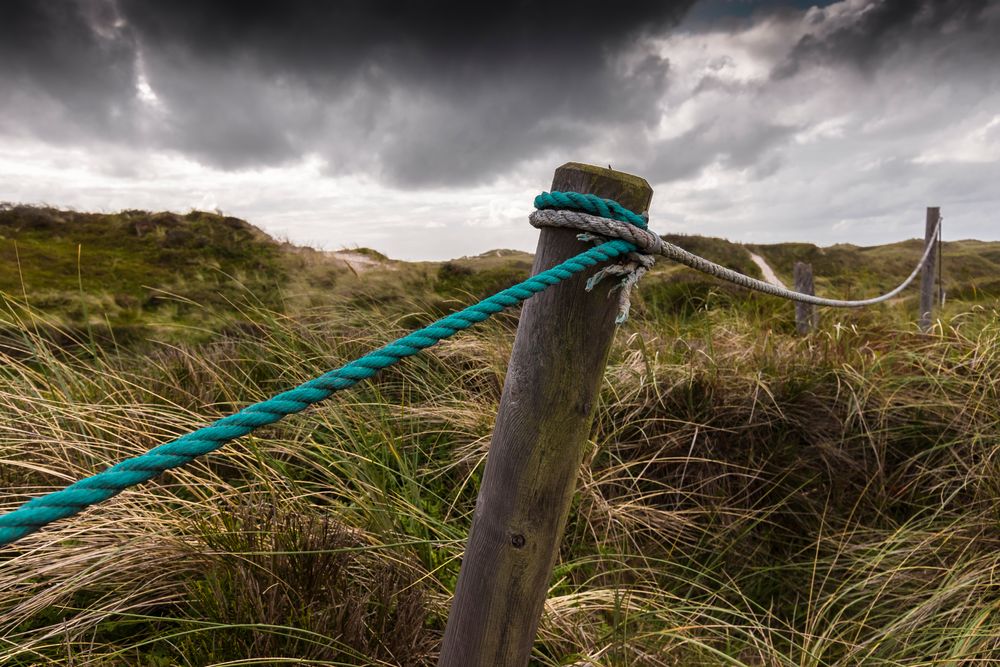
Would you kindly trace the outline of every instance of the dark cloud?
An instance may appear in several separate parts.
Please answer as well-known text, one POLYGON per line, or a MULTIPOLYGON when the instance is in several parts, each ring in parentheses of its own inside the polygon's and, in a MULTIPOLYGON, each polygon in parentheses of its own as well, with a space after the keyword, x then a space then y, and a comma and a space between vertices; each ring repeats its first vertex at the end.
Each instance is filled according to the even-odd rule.
POLYGON ((130 136, 135 86, 134 45, 126 32, 116 27, 113 5, 99 0, 63 3, 37 2, 33 0, 4 0, 0 5, 0 122, 0 130, 15 134, 34 133, 57 139, 80 135, 105 137, 130 136))
POLYGON ((849 65, 869 75, 887 59, 901 52, 917 57, 931 55, 939 66, 960 65, 994 66, 1000 53, 1000 40, 997 33, 999 18, 994 10, 991 21, 987 10, 996 4, 990 0, 881 0, 872 4, 856 14, 857 19, 826 32, 822 31, 830 13, 825 10, 816 11, 813 30, 802 37, 783 62, 774 69, 773 76, 780 79, 792 76, 805 67, 818 64, 849 65))
MULTIPOLYGON (((18 0, 2 4, 2 76, 22 90, 34 89, 75 123, 104 138, 114 126, 126 140, 182 152, 214 167, 241 168, 277 165, 315 153, 328 160, 331 172, 365 172, 402 186, 459 185, 488 180, 557 146, 581 145, 606 128, 656 123, 656 103, 667 85, 668 62, 638 47, 644 36, 659 34, 677 23, 694 0, 650 0, 487 3, 435 0, 420 3, 377 0, 255 2, 182 0, 91 0, 54 4, 18 0), (148 84, 156 99, 137 100, 138 83, 148 84)), ((44 136, 50 119, 23 108, 9 110, 25 128, 44 136)))
POLYGON ((557 145, 586 143, 589 134, 610 125, 656 122, 655 103, 666 84, 667 61, 646 58, 633 68, 619 61, 643 35, 661 32, 681 18, 691 1, 625 1, 610 7, 603 1, 481 4, 455 0, 414 3, 362 0, 332 3, 298 2, 269 3, 123 0, 120 8, 142 47, 150 83, 170 112, 172 141, 207 162, 229 168, 277 163, 313 151, 325 156, 334 171, 370 171, 397 185, 416 186, 470 183, 490 178, 557 145))
POLYGON ((335 81, 337 74, 356 72, 361 67, 385 66, 397 71, 434 80, 441 85, 464 84, 485 75, 510 72, 512 66, 542 67, 597 64, 605 50, 618 51, 625 41, 644 32, 656 32, 676 22, 691 3, 656 0, 626 0, 611 6, 603 1, 478 3, 455 0, 433 0, 416 3, 387 0, 343 0, 335 3, 295 0, 265 2, 178 0, 120 0, 121 13, 142 34, 145 44, 180 49, 204 59, 233 63, 246 58, 270 70, 335 81))
POLYGON ((700 0, 684 19, 684 26, 702 28, 708 27, 717 28, 721 23, 736 24, 768 13, 802 11, 815 6, 826 6, 839 0, 700 0))
MULTIPOLYGON (((1000 60, 1000 3, 987 0, 872 0, 866 3, 839 3, 804 11, 791 9, 786 2, 744 3, 748 16, 727 13, 728 21, 715 21, 715 33, 741 34, 752 28, 757 30, 754 46, 758 55, 774 62, 769 77, 733 77, 728 73, 735 63, 725 54, 703 61, 697 83, 686 88, 686 94, 674 104, 694 106, 700 109, 694 126, 684 132, 661 141, 643 140, 639 158, 629 166, 659 183, 694 178, 711 164, 738 171, 753 181, 776 174, 797 134, 808 129, 809 122, 779 119, 784 115, 795 120, 794 109, 808 107, 810 97, 819 94, 816 71, 824 67, 838 68, 851 76, 838 79, 842 95, 867 98, 868 121, 877 122, 883 114, 890 114, 879 134, 882 138, 924 135, 932 124, 924 114, 912 114, 894 101, 906 98, 908 89, 951 100, 956 107, 973 107, 998 88, 997 65, 1000 60), (905 86, 869 98, 867 94, 887 85, 898 86, 905 80, 905 86)), ((843 131, 865 132, 864 128, 852 124, 843 131)), ((724 1, 712 3, 716 13, 724 1)))

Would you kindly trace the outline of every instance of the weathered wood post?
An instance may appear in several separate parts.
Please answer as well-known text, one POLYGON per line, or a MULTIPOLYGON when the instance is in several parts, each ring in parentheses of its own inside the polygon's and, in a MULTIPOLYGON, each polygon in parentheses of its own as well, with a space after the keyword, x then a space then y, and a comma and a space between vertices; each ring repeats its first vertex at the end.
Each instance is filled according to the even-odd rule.
MULTIPOLYGON (((931 325, 934 303, 935 257, 933 250, 921 272, 921 285, 919 326, 921 330, 926 332, 931 325)), ((935 232, 937 228, 940 215, 940 207, 927 207, 926 212, 925 239, 925 252, 927 247, 936 241, 937 236, 935 232)))
MULTIPOLYGON (((818 323, 818 313, 815 305, 798 302, 794 303, 796 322, 796 330, 801 335, 807 334, 815 329, 818 323)), ((811 295, 815 295, 812 264, 797 261, 794 265, 794 291, 811 295)))
MULTIPOLYGON (((523 306, 504 386, 491 445, 438 664, 442 667, 524 667, 529 659, 591 426, 607 357, 614 334, 618 301, 608 295, 615 281, 604 281, 589 293, 584 288, 590 270, 532 297, 523 306)), ((615 200, 637 213, 647 211, 653 191, 644 179, 617 171, 571 162, 556 170, 551 190, 588 193, 615 200)), ((537 274, 591 247, 577 239, 573 230, 547 228, 541 229, 532 273, 537 274)))

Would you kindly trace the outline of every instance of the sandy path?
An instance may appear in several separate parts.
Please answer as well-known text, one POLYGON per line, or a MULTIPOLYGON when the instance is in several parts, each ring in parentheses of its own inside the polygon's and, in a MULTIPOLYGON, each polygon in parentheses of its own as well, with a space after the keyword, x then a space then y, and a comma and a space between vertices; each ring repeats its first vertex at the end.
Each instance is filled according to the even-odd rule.
POLYGON ((752 260, 761 270, 766 282, 772 285, 784 288, 786 287, 782 281, 777 276, 773 270, 762 257, 750 251, 750 256, 752 260))
POLYGON ((364 254, 347 250, 336 251, 328 252, 329 256, 341 261, 357 274, 373 268, 384 266, 383 262, 364 254))

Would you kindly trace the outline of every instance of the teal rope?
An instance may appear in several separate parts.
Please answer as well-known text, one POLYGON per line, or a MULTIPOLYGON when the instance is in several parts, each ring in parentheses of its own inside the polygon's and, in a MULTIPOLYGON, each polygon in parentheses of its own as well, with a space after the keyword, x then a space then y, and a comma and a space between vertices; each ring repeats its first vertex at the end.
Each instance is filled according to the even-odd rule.
MULTIPOLYGON (((612 240, 590 249, 556 266, 365 355, 343 366, 262 402, 256 403, 200 429, 158 446, 144 454, 123 461, 95 475, 79 481, 63 489, 30 500, 18 508, 0 517, 0 546, 11 543, 59 519, 75 515, 87 507, 112 497, 127 488, 149 480, 168 470, 184 465, 199 456, 215 451, 228 442, 298 412, 391 366, 481 321, 597 264, 635 251, 637 247, 626 241, 612 240)), ((543 193, 534 200, 537 208, 563 208, 587 212, 646 227, 646 220, 613 201, 576 193, 543 193)))
POLYGON ((566 209, 578 211, 601 217, 614 219, 632 224, 642 229, 647 229, 648 225, 646 217, 633 212, 612 200, 574 192, 544 192, 534 198, 534 205, 536 209, 566 209))

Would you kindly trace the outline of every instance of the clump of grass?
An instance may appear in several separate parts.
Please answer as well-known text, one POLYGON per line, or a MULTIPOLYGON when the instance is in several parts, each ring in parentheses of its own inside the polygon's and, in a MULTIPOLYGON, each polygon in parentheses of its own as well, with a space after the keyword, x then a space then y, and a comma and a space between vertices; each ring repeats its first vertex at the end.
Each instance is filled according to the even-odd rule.
POLYGON ((212 619, 214 625, 205 625, 177 642, 184 655, 269 656, 328 662, 360 661, 389 664, 411 664, 427 654, 430 637, 423 631, 427 613, 422 581, 424 574, 412 563, 386 558, 364 535, 301 503, 273 504, 271 498, 258 498, 252 491, 231 499, 238 504, 197 527, 201 536, 195 551, 207 560, 198 575, 185 583, 189 609, 185 610, 190 619, 212 619))

